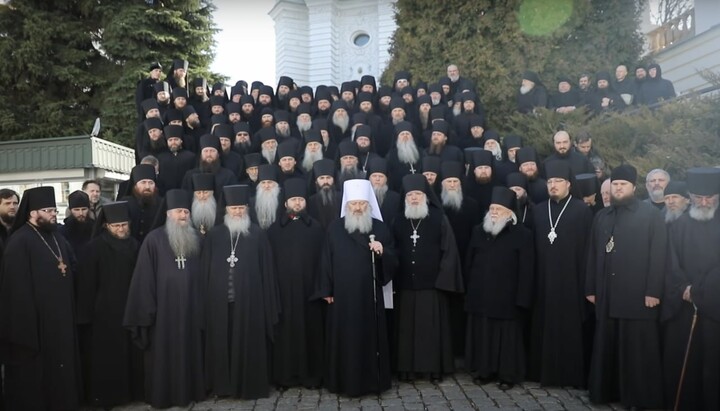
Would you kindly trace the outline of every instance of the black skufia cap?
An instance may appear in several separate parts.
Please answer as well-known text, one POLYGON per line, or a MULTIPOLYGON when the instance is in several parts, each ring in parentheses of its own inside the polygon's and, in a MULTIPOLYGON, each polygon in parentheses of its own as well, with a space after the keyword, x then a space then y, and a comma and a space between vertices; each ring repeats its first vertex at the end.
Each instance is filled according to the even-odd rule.
POLYGON ((277 167, 273 165, 267 164, 261 164, 258 168, 258 176, 257 181, 259 182, 269 180, 277 182, 277 167))
MULTIPOLYGON (((708 167, 700 167, 698 168, 692 168, 686 171, 687 183, 687 191, 693 194, 703 196, 711 196, 720 193, 720 169, 708 167)), ((667 190, 665 190, 665 194, 667 194, 667 190)))
POLYGON ((80 208, 84 207, 89 208, 90 206, 89 196, 85 192, 78 190, 76 190, 68 196, 68 208, 72 209, 75 208, 80 208))
POLYGON ((218 137, 210 134, 205 134, 200 137, 200 152, 205 148, 212 148, 216 149, 218 153, 222 153, 222 148, 218 137))
POLYGON ((473 169, 479 166, 492 166, 493 162, 492 152, 485 150, 477 150, 472 152, 472 167, 473 169))
POLYGON ((164 127, 164 135, 166 139, 175 138, 177 138, 184 139, 184 135, 185 135, 183 127, 178 125, 168 125, 164 127))
MULTIPOLYGON (((671 180, 666 187, 664 191, 664 196, 673 195, 679 195, 685 198, 689 198, 688 190, 688 186, 686 182, 682 181, 671 180)), ((700 187, 697 188, 700 189, 700 187)))
POLYGON ((427 179, 421 174, 408 174, 403 177, 402 182, 403 189, 406 194, 412 191, 420 191, 427 194, 427 179))
POLYGON ((373 173, 381 173, 387 177, 387 162, 384 158, 378 157, 371 157, 366 168, 366 174, 369 178, 373 173))
POLYGON ((142 180, 148 179, 154 181, 156 180, 156 173, 155 169, 152 165, 146 164, 139 164, 132 168, 131 177, 133 185, 138 182, 142 180))
POLYGON ((167 206, 167 210, 180 209, 186 209, 190 210, 191 208, 192 201, 190 193, 185 190, 181 189, 172 189, 166 192, 165 200, 167 206))
POLYGON ((492 191, 491 204, 499 205, 509 209, 514 212, 516 208, 517 197, 515 192, 506 187, 500 186, 495 186, 492 191))
POLYGON ((101 208, 101 212, 103 216, 98 216, 98 220, 102 220, 104 215, 104 223, 113 224, 129 221, 129 210, 127 201, 120 201, 106 204, 101 208))
POLYGON ((259 153, 249 153, 244 156, 244 164, 246 169, 252 167, 257 167, 262 164, 262 159, 263 161, 262 155, 259 153))
POLYGON ((425 156, 422 161, 422 172, 432 172, 438 174, 440 173, 441 166, 441 162, 440 157, 434 156, 425 156))
POLYGON ((516 156, 516 164, 520 165, 526 162, 535 162, 537 165, 537 154, 536 150, 532 147, 523 147, 517 151, 516 156))
POLYGON ((292 140, 287 140, 279 144, 277 148, 277 159, 281 159, 285 157, 291 157, 296 160, 297 146, 296 139, 290 139, 292 140))
POLYGON ((453 178, 462 179, 465 171, 464 166, 462 163, 455 161, 444 161, 441 165, 441 179, 453 178))
POLYGON ((245 206, 249 204, 250 194, 250 187, 247 185, 230 185, 223 188, 224 197, 226 206, 245 206))
POLYGON ((583 173, 575 176, 575 187, 578 193, 583 197, 587 197, 592 195, 596 195, 598 191, 598 183, 596 175, 593 173, 583 173))
POLYGON ((612 170, 611 175, 611 181, 620 180, 627 181, 634 185, 636 184, 637 176, 637 170, 632 165, 626 164, 622 164, 612 170))
POLYGON ((284 182, 283 187, 283 191, 284 197, 286 201, 291 198, 298 197, 307 198, 307 183, 304 179, 300 178, 290 178, 284 182))
POLYGON ((335 172, 335 165, 333 161, 329 159, 321 159, 313 162, 313 174, 315 178, 322 176, 333 176, 334 178, 335 172))
POLYGON ((571 182, 571 169, 567 161, 559 160, 553 160, 555 161, 550 161, 545 164, 545 172, 547 180, 549 180, 552 178, 558 178, 566 180, 571 182))
POLYGON ((210 173, 196 173, 192 175, 192 191, 215 191, 215 176, 210 173))
POLYGON ((507 175, 506 180, 506 187, 510 188, 511 187, 521 187, 526 190, 527 190, 528 181, 526 175, 518 172, 512 172, 507 175))

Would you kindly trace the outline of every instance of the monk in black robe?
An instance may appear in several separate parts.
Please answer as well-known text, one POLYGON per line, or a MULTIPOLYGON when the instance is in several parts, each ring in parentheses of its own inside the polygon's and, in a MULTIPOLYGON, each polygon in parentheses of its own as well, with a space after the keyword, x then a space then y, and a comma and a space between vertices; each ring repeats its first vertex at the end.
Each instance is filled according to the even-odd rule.
POLYGON ((130 178, 125 195, 120 200, 127 201, 130 212, 130 223, 131 235, 141 243, 147 234, 154 228, 155 220, 162 205, 162 199, 158 194, 156 183, 156 172, 154 167, 148 164, 139 164, 132 169, 130 178))
POLYGON ((568 386, 585 387, 588 367, 585 347, 590 347, 592 340, 584 340, 584 327, 592 310, 585 298, 586 245, 592 222, 593 214, 583 201, 572 196, 570 169, 566 163, 555 161, 547 165, 549 200, 539 204, 534 209, 533 218, 535 227, 534 246, 536 253, 536 265, 537 285, 533 308, 530 376, 547 386, 568 386))
MULTIPOLYGON (((158 184, 165 190, 181 188, 183 179, 187 172, 195 168, 197 160, 195 154, 184 146, 184 130, 182 126, 176 125, 169 125, 164 128, 164 133, 168 147, 168 151, 164 151, 157 156, 159 167, 158 184)), ((161 195, 165 193, 161 192, 161 195)))
POLYGON ((667 407, 685 410, 703 410, 720 409, 720 324, 720 255, 717 251, 720 247, 720 217, 717 212, 720 186, 720 170, 713 168, 695 168, 687 171, 687 184, 692 202, 688 213, 684 213, 672 224, 669 234, 672 264, 666 285, 662 316, 664 321, 663 356, 666 378, 667 407), (694 313, 697 306, 697 318, 686 369, 680 392, 680 401, 675 405, 675 400, 694 313))
POLYGON ((661 213, 653 206, 634 197, 634 187, 637 176, 636 170, 631 165, 622 165, 612 170, 612 206, 603 209, 595 217, 590 237, 585 286, 587 299, 596 305, 596 327, 588 386, 591 401, 595 403, 619 402, 626 406, 649 408, 662 408, 664 404, 663 393, 663 380, 658 319, 667 263, 667 233, 661 213))
POLYGON ((523 381, 525 374, 524 324, 532 299, 534 276, 533 277, 534 254, 531 231, 519 224, 514 213, 516 196, 514 192, 504 187, 496 187, 493 191, 490 209, 485 215, 483 224, 475 227, 468 252, 465 274, 467 286, 466 303, 465 307, 468 313, 466 349, 466 367, 477 380, 484 382, 497 379, 501 390, 506 390, 523 381))
POLYGON ((73 410, 78 408, 81 396, 81 377, 76 328, 74 285, 75 275, 73 253, 67 241, 55 231, 57 212, 53 187, 46 186, 26 190, 23 195, 12 232, 7 242, 1 271, 2 283, 0 290, 0 343, 3 349, 5 366, 4 385, 7 410, 73 410))
POLYGON ((167 219, 165 225, 153 230, 142 243, 131 282, 123 321, 123 325, 130 331, 133 342, 145 351, 145 400, 154 407, 185 406, 191 402, 203 399, 204 395, 201 331, 202 305, 200 287, 200 239, 190 220, 190 194, 177 189, 168 191, 166 198, 167 208, 167 219))
POLYGON ((322 259, 320 280, 313 297, 324 299, 328 304, 326 324, 326 357, 324 386, 331 392, 352 396, 383 392, 391 387, 388 341, 386 329, 382 286, 392 279, 397 266, 392 234, 380 219, 379 209, 369 182, 365 180, 348 180, 344 186, 343 216, 332 223, 328 229, 322 259), (370 235, 374 236, 371 242, 370 235))
POLYGON ((404 176, 403 181, 405 196, 404 214, 398 216, 393 225, 393 230, 400 263, 394 286, 397 291, 396 325, 397 331, 397 369, 402 379, 413 380, 416 373, 425 374, 432 380, 440 380, 443 374, 454 372, 454 360, 450 326, 450 318, 447 293, 460 293, 464 291, 459 257, 452 228, 425 177, 417 174, 404 176))
POLYGON ((480 214, 483 215, 488 209, 490 204, 493 188, 497 183, 492 155, 491 151, 481 150, 476 150, 471 152, 470 170, 462 184, 464 196, 474 199, 478 204, 480 214))
POLYGON ((408 174, 415 174, 421 172, 422 159, 423 151, 421 151, 416 141, 417 139, 414 133, 412 124, 407 121, 402 121, 395 125, 394 143, 386 155, 387 165, 388 186, 393 190, 398 192, 402 190, 402 178, 408 174))
MULTIPOLYGON (((465 261, 470 240, 474 227, 482 222, 482 216, 477 202, 470 197, 463 195, 462 186, 462 181, 464 174, 463 163, 449 161, 441 163, 441 198, 444 212, 453 231, 461 264, 465 261)), ((456 293, 448 293, 453 350, 456 357, 463 355, 465 346, 465 329, 467 320, 464 308, 464 295, 456 293)))
POLYGON ((104 204, 96 222, 96 235, 86 247, 78 263, 77 290, 77 303, 78 323, 88 327, 86 342, 82 347, 83 353, 87 402, 94 407, 112 407, 143 399, 144 380, 142 351, 131 340, 130 335, 122 325, 126 302, 140 244, 130 236, 127 202, 104 204))
POLYGON ((70 244, 77 258, 78 258, 82 248, 90 241, 92 234, 94 225, 94 221, 89 218, 89 198, 87 194, 79 190, 68 195, 68 206, 71 214, 64 220, 64 224, 58 227, 59 234, 60 232, 70 244))
POLYGON ((323 318, 324 302, 310 299, 318 279, 319 266, 324 240, 325 229, 306 213, 306 180, 297 178, 285 181, 284 190, 286 212, 268 229, 267 234, 273 253, 277 275, 281 305, 283 309, 277 329, 273 351, 273 378, 277 385, 284 387, 299 385, 307 387, 318 387, 322 381, 324 348, 324 327, 323 318))
POLYGON ((192 190, 192 175, 199 173, 212 173, 215 177, 215 185, 214 194, 217 201, 220 200, 223 186, 237 184, 238 180, 233 172, 222 166, 220 155, 222 149, 218 137, 211 135, 203 135, 200 140, 200 150, 198 155, 199 161, 199 165, 197 168, 187 171, 183 179, 182 188, 188 190, 192 190))
POLYGON ((387 168, 387 161, 382 158, 372 158, 369 162, 366 172, 368 180, 370 181, 377 200, 379 204, 382 217, 384 222, 391 227, 396 217, 401 211, 402 200, 399 193, 389 189, 388 185, 387 168))
POLYGON ((204 291, 205 369, 207 387, 213 395, 255 399, 269 396, 270 387, 269 350, 280 311, 278 291, 271 249, 264 231, 250 221, 248 212, 249 186, 235 186, 225 187, 226 212, 224 223, 213 228, 204 240, 202 262, 202 287, 204 291))
POLYGON ((311 195, 308 199, 307 209, 310 216, 318 221, 323 228, 327 229, 333 221, 339 218, 341 203, 341 196, 336 187, 334 175, 335 175, 335 166, 333 161, 328 159, 322 159, 317 161, 313 165, 313 169, 309 183, 315 189, 315 193, 311 195))

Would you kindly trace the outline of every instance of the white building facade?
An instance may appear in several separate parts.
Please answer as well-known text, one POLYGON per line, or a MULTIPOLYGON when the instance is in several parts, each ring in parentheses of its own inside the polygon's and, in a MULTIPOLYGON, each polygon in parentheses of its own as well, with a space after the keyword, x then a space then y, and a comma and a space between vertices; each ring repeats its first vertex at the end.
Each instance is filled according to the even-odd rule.
POLYGON ((396 29, 394 4, 396 0, 277 0, 269 14, 275 23, 276 43, 276 77, 285 75, 293 78, 299 86, 308 85, 314 87, 322 84, 339 86, 343 81, 359 79, 364 75, 372 75, 379 79, 390 58, 389 51, 391 37, 396 29))

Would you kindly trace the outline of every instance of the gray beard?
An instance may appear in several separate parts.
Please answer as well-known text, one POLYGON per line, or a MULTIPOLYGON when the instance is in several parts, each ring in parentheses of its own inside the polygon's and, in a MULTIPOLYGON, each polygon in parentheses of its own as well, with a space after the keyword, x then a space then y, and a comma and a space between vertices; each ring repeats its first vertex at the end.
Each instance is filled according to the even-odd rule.
POLYGON ((226 214, 224 218, 224 224, 228 227, 231 237, 237 237, 238 235, 247 236, 249 233, 251 222, 248 214, 245 214, 241 217, 234 217, 228 214, 226 214))
POLYGON ((312 126, 312 121, 303 121, 299 118, 296 122, 298 129, 301 133, 304 133, 310 130, 312 126))
POLYGON ((691 204, 689 213, 690 217, 695 220, 703 222, 707 221, 712 220, 718 207, 717 205, 709 208, 699 208, 691 204))
POLYGON ((659 203, 664 201, 664 190, 654 190, 650 192, 649 191, 649 196, 652 202, 659 203))
POLYGON ((323 187, 319 190, 321 201, 323 206, 332 205, 335 203, 335 198, 332 187, 323 187))
POLYGON ((198 255, 200 248, 200 243, 198 233, 190 222, 187 225, 183 226, 171 219, 167 219, 165 226, 165 228, 171 248, 175 254, 175 256, 181 256, 188 257, 198 255))
POLYGON ((453 111, 453 116, 458 116, 462 113, 462 109, 461 107, 457 107, 453 106, 452 113, 453 111))
POLYGON ((419 118, 423 129, 427 129, 429 124, 429 112, 419 112, 419 118))
POLYGON ((256 194, 256 200, 255 209, 257 216, 259 225, 262 229, 266 229, 275 222, 277 215, 277 211, 279 203, 279 195, 280 189, 278 185, 269 191, 263 190, 261 186, 258 186, 256 194))
POLYGON ((413 140, 412 139, 406 142, 397 141, 396 145, 398 153, 398 157, 401 162, 407 164, 412 164, 416 163, 419 159, 419 152, 413 140))
POLYGON ((286 138, 290 136, 290 130, 289 126, 287 129, 278 129, 276 126, 276 134, 281 137, 286 138))
POLYGON ((386 185, 382 185, 384 186, 378 187, 373 186, 373 190, 374 192, 379 205, 382 206, 388 190, 388 186, 386 185))
POLYGON ((262 151, 262 155, 266 160, 269 164, 274 164, 276 155, 276 149, 267 149, 263 148, 262 151))
POLYGON ((356 179, 360 178, 360 173, 358 169, 356 167, 352 166, 352 167, 343 168, 341 171, 339 178, 339 183, 342 184, 347 180, 356 179))
POLYGON ((372 216, 369 206, 365 213, 360 216, 356 216, 350 212, 345 215, 344 219, 344 223, 346 231, 351 234, 356 231, 362 234, 370 233, 372 229, 372 216))
POLYGON ((404 118, 399 119, 393 118, 392 117, 392 121, 393 125, 396 125, 405 120, 404 119, 404 118))
POLYGON ((490 234, 496 236, 504 229, 507 224, 509 220, 505 220, 494 222, 492 220, 489 211, 485 216, 483 222, 483 228, 485 232, 490 234))
POLYGON ((206 201, 199 201, 194 198, 191 208, 191 216, 193 224, 196 227, 204 226, 208 230, 215 225, 217 206, 214 196, 210 196, 206 201))
POLYGON ((407 219, 422 219, 426 218, 429 214, 429 208, 427 203, 425 202, 418 205, 409 205, 406 201, 405 207, 404 214, 407 219))
POLYGON ((668 209, 665 210, 665 221, 666 223, 670 223, 675 221, 684 213, 685 209, 684 207, 682 210, 674 211, 672 211, 668 209))
POLYGON ((502 160, 502 152, 500 148, 501 147, 496 147, 496 148, 492 150, 487 150, 490 151, 495 159, 495 160, 500 161, 502 160))
POLYGON ((308 173, 312 171, 314 162, 323 159, 323 154, 321 150, 316 151, 318 152, 313 152, 306 149, 304 155, 301 166, 308 173))
POLYGON ((349 117, 345 117, 339 118, 334 114, 332 120, 333 124, 341 129, 342 133, 344 134, 347 130, 349 126, 349 117))
POLYGON ((450 191, 443 188, 441 195, 442 202, 444 207, 451 209, 455 211, 460 211, 462 204, 463 198, 463 194, 461 190, 456 190, 450 191))

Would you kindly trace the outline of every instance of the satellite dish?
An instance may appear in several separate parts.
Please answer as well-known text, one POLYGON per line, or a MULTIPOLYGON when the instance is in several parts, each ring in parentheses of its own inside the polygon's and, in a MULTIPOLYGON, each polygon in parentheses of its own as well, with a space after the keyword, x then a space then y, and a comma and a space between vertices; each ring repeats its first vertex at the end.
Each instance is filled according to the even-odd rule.
POLYGON ((100 132, 101 126, 101 122, 99 117, 95 120, 93 128, 90 134, 91 137, 98 137, 100 132))

